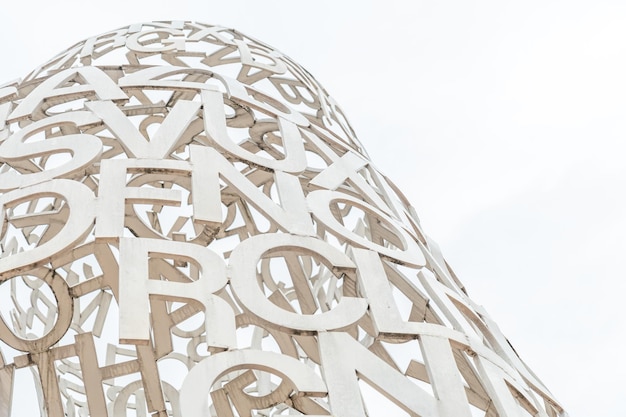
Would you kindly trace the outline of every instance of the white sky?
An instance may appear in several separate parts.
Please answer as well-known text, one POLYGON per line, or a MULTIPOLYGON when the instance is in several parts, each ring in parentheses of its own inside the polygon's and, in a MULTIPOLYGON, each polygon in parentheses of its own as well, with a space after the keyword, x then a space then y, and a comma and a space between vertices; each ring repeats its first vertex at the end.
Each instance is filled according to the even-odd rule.
POLYGON ((474 300, 484 305, 523 358, 574 417, 595 416, 623 417, 626 365, 620 348, 626 340, 624 318, 626 227, 626 149, 624 117, 626 106, 626 1, 489 0, 407 1, 267 1, 103 0, 98 2, 25 0, 2 3, 0 84, 20 77, 61 50, 86 37, 140 21, 183 19, 230 26, 274 46, 304 65, 340 103, 376 165, 402 189, 420 214, 424 228, 437 242, 474 300))

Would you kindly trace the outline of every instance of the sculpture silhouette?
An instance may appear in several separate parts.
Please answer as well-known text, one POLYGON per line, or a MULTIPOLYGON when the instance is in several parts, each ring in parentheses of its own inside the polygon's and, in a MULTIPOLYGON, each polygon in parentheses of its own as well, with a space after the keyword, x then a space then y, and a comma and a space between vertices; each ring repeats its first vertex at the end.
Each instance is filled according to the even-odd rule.
POLYGON ((313 415, 366 416, 376 409, 377 391, 410 416, 564 416, 562 407, 523 362, 484 310, 472 301, 435 244, 423 231, 416 213, 393 183, 374 167, 338 105, 307 71, 277 50, 234 30, 192 22, 156 22, 134 25, 85 40, 54 57, 19 82, 0 87, 0 199, 3 221, 0 266, 2 320, 0 324, 0 416, 10 416, 12 401, 23 401, 14 375, 34 370, 42 414, 52 417, 68 415, 243 416, 313 415))

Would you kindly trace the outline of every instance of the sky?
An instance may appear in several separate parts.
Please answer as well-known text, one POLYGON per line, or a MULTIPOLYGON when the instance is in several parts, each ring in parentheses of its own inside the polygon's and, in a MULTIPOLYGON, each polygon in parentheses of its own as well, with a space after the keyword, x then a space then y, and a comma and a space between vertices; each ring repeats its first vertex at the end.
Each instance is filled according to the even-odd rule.
POLYGON ((31 69, 77 41, 131 23, 154 20, 192 20, 235 28, 275 47, 306 67, 341 105, 377 168, 396 183, 416 209, 424 229, 440 245, 445 257, 474 300, 485 307, 521 356, 573 417, 596 416, 623 417, 623 399, 626 386, 626 362, 620 348, 626 340, 624 318, 626 227, 626 124, 626 1, 530 0, 520 1, 414 0, 297 2, 292 0, 240 1, 143 0, 95 2, 91 1, 10 1, 2 6, 0 84, 25 76, 31 69))

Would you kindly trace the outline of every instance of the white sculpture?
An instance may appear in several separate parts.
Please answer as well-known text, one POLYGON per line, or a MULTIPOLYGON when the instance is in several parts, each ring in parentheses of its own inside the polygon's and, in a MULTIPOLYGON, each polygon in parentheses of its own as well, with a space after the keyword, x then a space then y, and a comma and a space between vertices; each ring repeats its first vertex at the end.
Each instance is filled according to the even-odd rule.
POLYGON ((41 411, 48 416, 220 416, 333 415, 339 417, 366 417, 369 398, 361 394, 360 379, 412 416, 565 416, 561 406, 522 361, 484 310, 473 303, 399 190, 373 166, 339 107, 307 71, 273 48, 233 30, 191 22, 156 22, 129 26, 73 45, 15 84, 0 86, 0 198, 2 225, 0 269, 2 317, 0 324, 0 416, 11 416, 11 401, 22 401, 13 386, 15 373, 33 371, 40 389, 41 411))

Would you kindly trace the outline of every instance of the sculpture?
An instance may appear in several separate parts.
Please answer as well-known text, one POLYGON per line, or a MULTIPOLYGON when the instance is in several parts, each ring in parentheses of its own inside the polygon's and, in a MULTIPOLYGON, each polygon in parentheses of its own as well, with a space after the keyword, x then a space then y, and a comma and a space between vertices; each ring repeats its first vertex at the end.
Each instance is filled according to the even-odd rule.
POLYGON ((0 266, 2 318, 0 325, 0 416, 10 416, 15 374, 32 370, 40 390, 41 413, 48 416, 223 416, 333 415, 343 417, 368 415, 368 395, 361 395, 362 380, 412 416, 565 416, 562 407, 526 366, 485 311, 471 300, 436 245, 423 231, 414 210, 392 182, 374 168, 338 105, 308 72, 279 51, 234 30, 192 22, 154 22, 126 27, 77 43, 32 72, 24 80, 0 87, 0 199, 3 221, 0 266))

